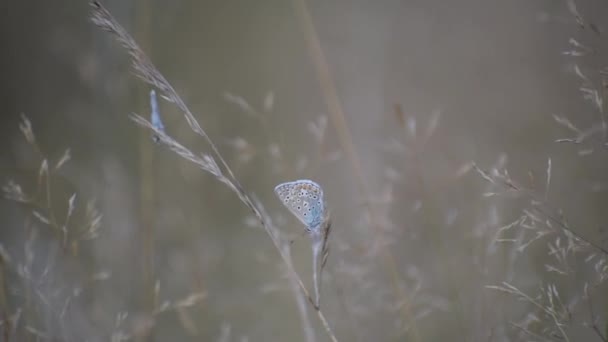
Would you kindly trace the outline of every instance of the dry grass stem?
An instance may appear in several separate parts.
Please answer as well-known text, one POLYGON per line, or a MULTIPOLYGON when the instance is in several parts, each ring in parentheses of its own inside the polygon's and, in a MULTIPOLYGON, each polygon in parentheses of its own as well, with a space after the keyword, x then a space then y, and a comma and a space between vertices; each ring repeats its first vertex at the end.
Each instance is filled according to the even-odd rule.
MULTIPOLYGON (((95 1, 91 3, 93 10, 92 20, 96 25, 115 36, 118 42, 128 51, 132 61, 134 70, 139 77, 162 92, 163 97, 174 103, 182 112, 192 130, 206 141, 211 149, 212 155, 204 154, 199 157, 145 119, 135 114, 131 115, 134 121, 141 125, 150 129, 158 136, 161 144, 165 145, 177 154, 199 166, 202 170, 209 172, 236 194, 241 201, 250 209, 271 239, 281 258, 294 278, 313 306, 314 302, 287 257, 283 253, 282 244, 276 230, 268 224, 268 220, 263 214, 260 203, 255 203, 244 190, 214 143, 200 125, 184 102, 171 85, 155 67, 149 59, 127 32, 99 2, 95 1), (219 165, 215 160, 219 160, 219 165)), ((332 341, 337 341, 323 313, 319 308, 315 307, 317 315, 324 327, 326 332, 332 341)))
MULTIPOLYGON (((300 22, 309 53, 312 59, 315 70, 331 120, 337 132, 339 141, 349 160, 352 165, 358 187, 362 197, 366 199, 365 208, 374 231, 375 240, 374 244, 386 246, 381 231, 377 210, 374 205, 369 199, 373 197, 365 180, 357 152, 354 147, 353 142, 335 86, 317 34, 315 29, 311 15, 305 0, 293 0, 295 10, 300 22)), ((405 319, 412 327, 411 336, 414 341, 420 341, 420 336, 414 318, 410 310, 410 303, 397 268, 397 262, 388 247, 383 247, 384 261, 390 275, 394 290, 400 300, 408 304, 400 306, 405 319)))

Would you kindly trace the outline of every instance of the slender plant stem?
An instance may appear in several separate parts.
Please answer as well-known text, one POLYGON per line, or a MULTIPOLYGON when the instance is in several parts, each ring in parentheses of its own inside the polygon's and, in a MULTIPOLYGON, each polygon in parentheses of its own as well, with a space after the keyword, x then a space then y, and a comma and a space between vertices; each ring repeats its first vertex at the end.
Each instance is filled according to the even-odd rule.
POLYGON ((92 21, 100 28, 114 35, 117 40, 128 52, 131 58, 135 72, 141 79, 159 89, 167 99, 175 104, 182 112, 191 129, 205 140, 212 151, 212 155, 197 156, 165 133, 140 116, 133 114, 131 118, 139 124, 152 130, 158 137, 160 142, 181 156, 191 161, 204 170, 214 175, 222 183, 235 193, 239 198, 254 214, 270 238, 290 273, 297 282, 303 292, 313 307, 326 332, 332 341, 338 342, 322 311, 315 305, 313 300, 293 266, 282 250, 278 232, 266 217, 262 204, 255 201, 247 194, 212 140, 202 128, 188 107, 171 85, 153 64, 130 35, 98 1, 91 1, 92 11, 92 21), (220 161, 221 169, 215 161, 216 159, 220 161))
MULTIPOLYGON (((353 167, 359 191, 365 199, 371 199, 371 192, 365 180, 358 154, 355 150, 353 142, 335 86, 309 10, 305 0, 293 0, 295 11, 299 19, 307 46, 315 68, 316 73, 328 110, 331 120, 337 132, 340 143, 353 167)), ((411 324, 411 336, 414 341, 421 341, 420 336, 413 316, 410 309, 410 303, 399 275, 396 261, 390 250, 384 249, 383 257, 385 265, 390 273, 393 289, 399 298, 403 301, 402 312, 407 323, 411 324)), ((367 200, 365 205, 376 239, 382 239, 377 210, 372 201, 367 200)))
MULTIPOLYGON (((156 273, 154 262, 155 244, 155 234, 153 222, 154 205, 156 196, 156 185, 153 179, 154 175, 153 170, 157 169, 154 165, 154 154, 149 142, 150 139, 148 133, 142 131, 139 137, 139 190, 139 211, 141 225, 140 227, 142 239, 141 241, 142 257, 142 279, 145 290, 141 299, 144 303, 145 310, 152 312, 156 309, 155 283, 156 273)), ((135 25, 137 29, 137 35, 144 48, 149 47, 151 43, 149 29, 150 31, 150 5, 149 0, 139 0, 137 7, 141 10, 137 12, 135 25)), ((143 96, 139 96, 137 101, 140 108, 146 108, 149 102, 147 96, 147 91, 143 91, 146 87, 142 85, 138 89, 140 94, 146 94, 143 96)))

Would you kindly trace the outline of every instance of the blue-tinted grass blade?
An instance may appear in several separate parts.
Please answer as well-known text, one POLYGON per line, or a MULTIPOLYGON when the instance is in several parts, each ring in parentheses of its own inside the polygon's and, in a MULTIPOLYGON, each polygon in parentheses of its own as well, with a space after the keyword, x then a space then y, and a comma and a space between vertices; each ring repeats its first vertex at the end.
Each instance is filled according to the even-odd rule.
MULTIPOLYGON (((162 122, 160 117, 160 113, 158 108, 158 104, 155 90, 151 90, 150 93, 151 120, 152 125, 158 130, 164 132, 164 126, 162 122)), ((155 143, 159 143, 161 138, 157 135, 155 133, 152 137, 155 143)))

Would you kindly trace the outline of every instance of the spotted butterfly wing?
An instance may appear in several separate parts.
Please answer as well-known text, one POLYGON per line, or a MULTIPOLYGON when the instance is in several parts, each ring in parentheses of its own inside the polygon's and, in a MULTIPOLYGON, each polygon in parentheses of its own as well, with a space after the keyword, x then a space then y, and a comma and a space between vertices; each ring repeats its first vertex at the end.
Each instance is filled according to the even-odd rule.
POLYGON ((312 230, 318 228, 323 220, 324 208, 324 201, 322 188, 316 183, 310 180, 299 180, 288 182, 277 185, 274 190, 276 194, 284 205, 306 226, 308 230, 312 230))

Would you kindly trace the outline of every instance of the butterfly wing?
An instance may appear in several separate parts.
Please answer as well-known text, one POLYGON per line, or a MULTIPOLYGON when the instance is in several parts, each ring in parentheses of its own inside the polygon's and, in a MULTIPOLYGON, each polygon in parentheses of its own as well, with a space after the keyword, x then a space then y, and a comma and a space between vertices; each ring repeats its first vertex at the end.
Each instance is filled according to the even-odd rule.
POLYGON ((319 226, 323 218, 324 204, 323 192, 320 186, 315 182, 308 180, 297 180, 299 181, 288 182, 280 184, 275 187, 275 192, 283 204, 310 230, 319 226))
MULTIPOLYGON (((161 119, 155 90, 151 90, 150 93, 151 116, 151 122, 153 127, 162 132, 164 132, 165 129, 161 119)), ((160 138, 155 132, 152 137, 154 142, 160 143, 160 138)))

